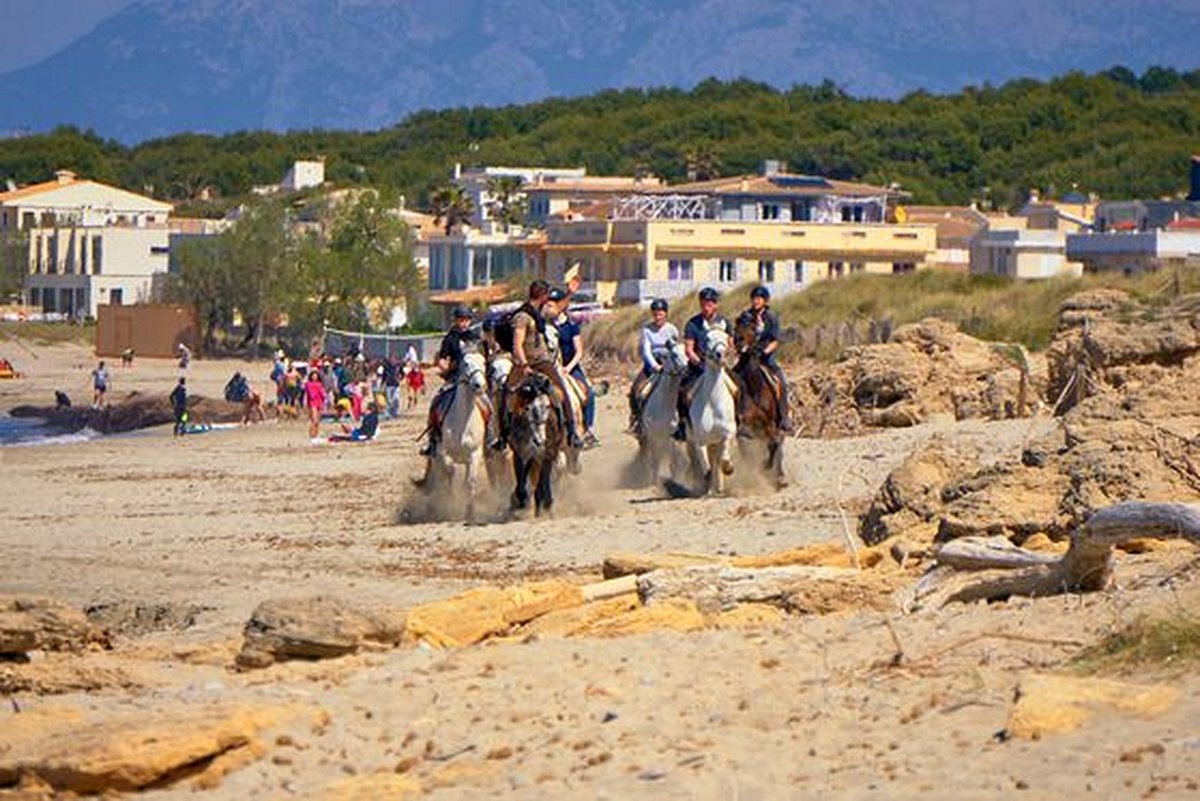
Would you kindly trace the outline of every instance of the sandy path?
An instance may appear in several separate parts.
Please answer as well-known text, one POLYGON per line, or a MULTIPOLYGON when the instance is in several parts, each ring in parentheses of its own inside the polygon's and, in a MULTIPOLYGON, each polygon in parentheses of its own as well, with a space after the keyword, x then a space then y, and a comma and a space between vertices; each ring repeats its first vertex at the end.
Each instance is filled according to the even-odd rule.
MULTIPOLYGON (((516 582, 532 575, 595 573, 605 554, 616 551, 768 552, 843 536, 839 504, 853 520, 891 468, 932 435, 996 458, 1013 455, 1048 423, 939 423, 849 440, 792 442, 785 466, 794 483, 781 493, 670 501, 657 489, 622 489, 619 476, 633 455, 633 441, 618 431, 625 415, 619 393, 601 403, 601 449, 585 455, 584 475, 567 486, 558 518, 482 525, 400 522, 413 506, 409 477, 417 473, 418 415, 385 424, 378 443, 311 447, 299 422, 279 422, 173 440, 165 429, 73 445, 0 449, 0 474, 9 508, 1 535, 0 592, 51 593, 81 606, 116 601, 202 607, 195 627, 119 641, 114 659, 144 676, 148 690, 22 700, 27 704, 133 705, 182 701, 302 699, 319 702, 331 715, 328 726, 291 732, 297 743, 228 776, 209 798, 288 797, 349 776, 408 764, 438 799, 504 795, 525 798, 1010 798, 1054 798, 1083 793, 1099 798, 1184 797, 1200 774, 1200 680, 1180 678, 1187 702, 1158 721, 1102 720, 1080 732, 1037 743, 998 741, 1020 671, 1057 666, 1076 648, 970 636, 1002 632, 1082 644, 1093 640, 1139 606, 1198 596, 1190 578, 1163 585, 1160 578, 1179 565, 1130 556, 1122 563, 1123 593, 960 608, 895 622, 910 668, 884 668, 895 649, 878 612, 791 619, 766 630, 651 634, 615 640, 541 640, 438 653, 423 647, 240 675, 225 669, 250 610, 266 597, 330 592, 361 603, 402 607, 488 581, 516 582), (214 660, 162 661, 182 648, 212 648, 214 660), (1164 747, 1147 761, 1122 761, 1121 754, 1153 742, 1164 747)), ((85 382, 91 359, 62 346, 44 353, 37 372, 19 387, 0 390, 0 406, 34 398, 69 379, 85 382)), ((116 387, 167 392, 176 369, 172 363, 143 360, 116 387)), ((216 395, 238 363, 195 362, 191 382, 196 394, 216 395)), ((197 797, 187 788, 147 792, 148 797, 197 797)))

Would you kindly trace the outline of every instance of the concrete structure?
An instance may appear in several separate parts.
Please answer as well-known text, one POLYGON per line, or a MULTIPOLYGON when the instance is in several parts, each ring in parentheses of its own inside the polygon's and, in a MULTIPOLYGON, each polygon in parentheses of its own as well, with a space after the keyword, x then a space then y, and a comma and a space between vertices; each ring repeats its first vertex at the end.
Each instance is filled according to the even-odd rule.
POLYGON ((279 187, 284 191, 298 191, 308 188, 321 186, 325 181, 325 163, 323 158, 314 160, 296 160, 286 173, 279 187))
POLYGON ((496 232, 495 203, 497 199, 491 190, 493 181, 506 178, 519 182, 520 190, 515 196, 526 204, 525 225, 542 228, 551 218, 566 216, 578 209, 634 192, 659 189, 664 185, 657 177, 638 178, 623 176, 588 176, 585 168, 557 168, 486 166, 463 169, 456 165, 454 181, 472 201, 474 211, 470 224, 487 234, 496 232))
POLYGON ((835 222, 880 223, 886 221, 889 203, 903 195, 895 189, 786 172, 785 165, 779 162, 766 161, 760 174, 673 185, 662 189, 660 193, 685 196, 701 196, 709 199, 711 204, 710 216, 723 221, 788 223, 803 222, 831 223, 835 222))
POLYGON ((177 345, 182 343, 194 349, 198 346, 199 327, 194 309, 189 306, 166 304, 145 304, 136 306, 106 305, 99 306, 97 314, 96 353, 100 356, 116 357, 129 347, 139 356, 171 358, 178 356, 177 345))
POLYGON ((545 275, 559 282, 566 268, 579 261, 585 288, 594 290, 597 300, 604 303, 647 303, 654 298, 686 296, 705 284, 727 289, 747 281, 766 285, 777 295, 806 288, 814 282, 856 273, 905 273, 926 267, 937 246, 935 225, 745 222, 659 219, 592 221, 553 223, 547 227, 545 275))
POLYGON ((427 242, 429 251, 428 288, 432 292, 469 289, 497 284, 515 276, 541 273, 540 253, 545 239, 538 233, 489 233, 473 228, 447 235, 443 232, 430 235, 427 242))
POLYGON ((25 282, 25 303, 46 312, 95 317, 100 304, 110 303, 114 305, 145 302, 152 298, 154 277, 167 271, 169 226, 168 216, 173 206, 118 188, 77 178, 70 171, 59 171, 53 180, 0 194, 0 227, 22 231, 26 237, 27 275, 25 282))
POLYGON ((1178 230, 1161 230, 1138 232, 1106 232, 1071 234, 1066 237, 1066 253, 1069 258, 1081 263, 1087 271, 1117 270, 1127 274, 1165 268, 1200 267, 1200 230, 1182 228, 1178 230))
POLYGON ((974 238, 971 249, 970 270, 972 274, 1002 276, 1015 279, 1043 279, 1064 276, 1078 276, 1082 274, 1082 265, 1068 260, 1066 252, 1066 233, 1058 230, 1031 230, 1023 225, 1008 227, 998 227, 994 225, 974 238))
POLYGON ((962 272, 969 271, 971 246, 974 239, 987 228, 988 221, 986 215, 971 206, 902 206, 895 209, 894 216, 896 223, 935 225, 937 233, 937 249, 929 260, 929 267, 962 272))

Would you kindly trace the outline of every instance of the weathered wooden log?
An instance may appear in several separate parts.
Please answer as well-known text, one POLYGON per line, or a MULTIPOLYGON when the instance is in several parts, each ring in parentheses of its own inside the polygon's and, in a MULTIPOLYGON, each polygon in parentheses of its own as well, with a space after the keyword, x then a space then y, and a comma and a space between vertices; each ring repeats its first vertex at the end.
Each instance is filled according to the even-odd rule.
POLYGON ((950 566, 959 570, 1014 569, 1059 562, 1059 556, 1026 550, 1013 544, 1004 536, 987 537, 964 537, 940 544, 934 550, 934 557, 937 564, 950 566))
POLYGON ((901 598, 901 605, 910 611, 917 608, 936 608, 952 602, 971 602, 981 600, 1001 600, 1014 596, 1042 596, 1071 592, 1087 592, 1101 590, 1108 586, 1112 578, 1114 546, 1137 538, 1181 539, 1200 544, 1200 505, 1130 501, 1097 510, 1072 536, 1070 546, 1061 559, 1022 568, 963 573, 945 565, 936 566, 901 598))
POLYGON ((712 565, 657 571, 639 576, 637 580, 638 595, 643 604, 649 605, 670 598, 687 598, 692 600, 702 612, 711 613, 732 608, 735 604, 745 602, 786 604, 787 599, 804 583, 831 581, 857 580, 862 575, 860 571, 850 569, 812 566, 776 567, 758 569, 736 568, 723 565, 712 565))
POLYGON ((645 574, 656 570, 673 569, 694 566, 727 563, 725 558, 715 555, 669 552, 667 553, 619 553, 607 555, 603 561, 602 572, 605 579, 613 579, 623 576, 645 574))

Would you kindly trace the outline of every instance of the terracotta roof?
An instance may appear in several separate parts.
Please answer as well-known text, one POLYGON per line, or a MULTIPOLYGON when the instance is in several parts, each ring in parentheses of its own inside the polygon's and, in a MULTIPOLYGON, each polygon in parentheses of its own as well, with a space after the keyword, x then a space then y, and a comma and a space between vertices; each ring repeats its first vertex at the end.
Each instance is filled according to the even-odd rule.
POLYGON ((503 285, 491 285, 460 290, 452 290, 429 296, 429 302, 438 305, 471 305, 498 302, 508 298, 510 294, 510 287, 503 285))
POLYGON ((67 186, 86 183, 74 178, 64 181, 52 180, 29 185, 12 190, 0 193, 0 203, 3 203, 32 196, 67 186))
POLYGON ((642 179, 628 176, 588 176, 576 178, 557 178, 548 180, 540 177, 524 185, 521 191, 555 191, 581 193, 604 193, 659 189, 665 186, 661 180, 653 175, 642 179))
POLYGON ((934 224, 937 228, 937 239, 939 244, 964 243, 973 237, 987 226, 987 217, 970 206, 904 206, 905 222, 934 224))
POLYGON ((1200 230, 1200 218, 1182 218, 1171 222, 1166 226, 1166 230, 1200 230))
POLYGON ((831 194, 847 196, 877 196, 882 194, 894 196, 902 193, 882 187, 821 177, 787 173, 779 173, 767 176, 754 174, 672 185, 647 191, 656 193, 679 194, 818 196, 831 194))

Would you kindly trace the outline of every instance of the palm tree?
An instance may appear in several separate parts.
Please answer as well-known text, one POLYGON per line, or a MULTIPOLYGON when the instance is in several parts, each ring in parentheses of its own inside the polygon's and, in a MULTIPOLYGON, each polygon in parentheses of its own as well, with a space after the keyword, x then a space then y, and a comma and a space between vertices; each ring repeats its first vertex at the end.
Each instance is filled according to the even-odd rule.
POLYGON ((451 234, 454 229, 469 222, 475 210, 471 199, 459 185, 449 184, 436 189, 431 193, 430 200, 431 209, 438 224, 442 225, 447 235, 451 234))
POLYGON ((506 231, 512 226, 522 224, 527 208, 526 200, 522 192, 522 182, 520 178, 512 176, 504 176, 489 180, 487 187, 492 199, 488 206, 493 218, 499 222, 502 230, 506 231))

